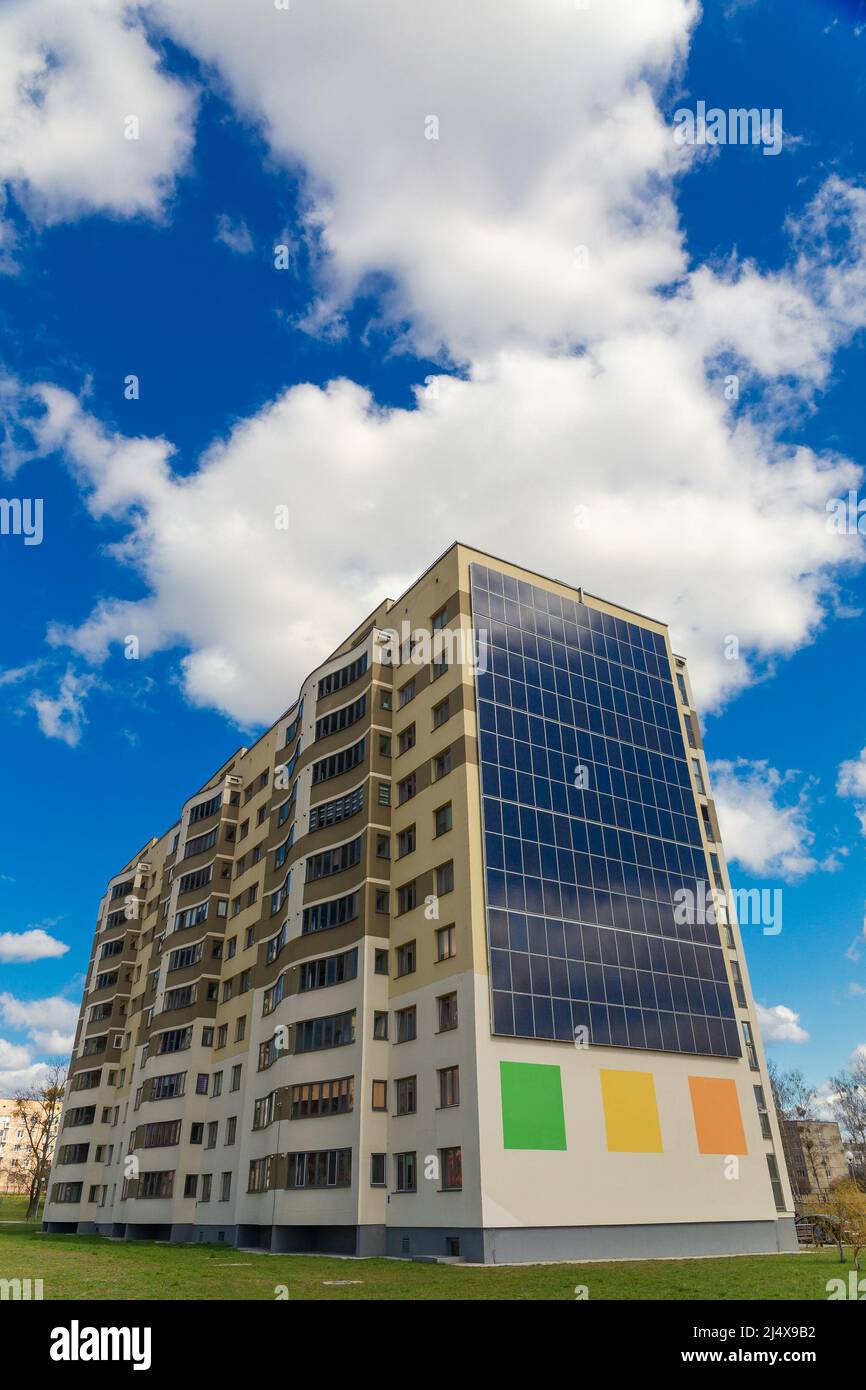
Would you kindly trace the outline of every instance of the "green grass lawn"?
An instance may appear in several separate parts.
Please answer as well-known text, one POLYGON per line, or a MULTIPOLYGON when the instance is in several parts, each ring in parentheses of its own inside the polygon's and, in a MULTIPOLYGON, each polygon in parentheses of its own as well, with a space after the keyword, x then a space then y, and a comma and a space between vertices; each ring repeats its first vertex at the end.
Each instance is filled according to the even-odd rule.
POLYGON ((43 1279, 45 1300, 272 1300, 277 1285, 288 1286, 290 1300, 438 1300, 443 1299, 574 1300, 576 1285, 587 1285, 590 1300, 738 1300, 825 1300, 827 1279, 847 1274, 851 1264, 840 1265, 836 1251, 829 1249, 797 1255, 484 1268, 425 1264, 385 1259, 350 1260, 326 1257, 248 1254, 230 1247, 127 1243, 99 1237, 43 1236, 34 1225, 0 1225, 0 1278, 43 1279))

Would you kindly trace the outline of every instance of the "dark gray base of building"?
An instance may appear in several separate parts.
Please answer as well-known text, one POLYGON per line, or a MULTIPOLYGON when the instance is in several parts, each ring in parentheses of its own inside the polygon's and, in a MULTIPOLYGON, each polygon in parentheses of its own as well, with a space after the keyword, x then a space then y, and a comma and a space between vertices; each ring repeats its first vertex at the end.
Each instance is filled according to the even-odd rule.
POLYGON ((785 1217, 775 1221, 577 1227, 507 1228, 441 1228, 362 1226, 155 1225, 84 1222, 47 1222, 43 1229, 54 1234, 98 1234, 124 1240, 160 1240, 172 1243, 219 1243, 272 1253, 325 1254, 355 1257, 386 1256, 409 1259, 457 1258, 466 1262, 481 1264, 700 1257, 797 1252, 798 1244, 793 1218, 785 1217))

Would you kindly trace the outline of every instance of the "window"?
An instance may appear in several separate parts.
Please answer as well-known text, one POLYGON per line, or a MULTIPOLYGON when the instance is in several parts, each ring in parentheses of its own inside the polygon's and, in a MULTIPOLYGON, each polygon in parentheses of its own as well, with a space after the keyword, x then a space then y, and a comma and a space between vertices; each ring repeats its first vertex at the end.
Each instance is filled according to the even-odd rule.
POLYGON ((357 891, 336 899, 326 901, 304 909, 302 919, 302 935, 333 928, 352 920, 358 916, 359 894, 357 891))
POLYGON ((376 838, 376 857, 386 859, 390 859, 390 836, 382 833, 377 833, 376 838))
POLYGON ((377 799, 380 806, 389 807, 391 804, 391 794, 390 783, 378 783, 377 799))
POLYGON ((453 824, 452 803, 448 803, 434 811, 434 835, 437 837, 446 833, 452 829, 453 824))
POLYGON ((191 1124, 190 1137, 190 1144, 202 1144, 204 1128, 203 1122, 196 1122, 191 1124))
POLYGON ((390 735, 379 735, 379 756, 386 759, 391 759, 391 739, 390 735))
POLYGON ((703 777, 700 763, 698 759, 693 757, 691 760, 693 773, 697 790, 700 795, 707 795, 706 788, 703 777))
POLYGON ((397 909, 398 915, 406 913, 414 909, 417 904, 417 882, 413 880, 397 889, 397 909))
POLYGON ((689 702, 687 690, 683 674, 677 670, 676 677, 677 684, 682 702, 685 706, 689 706, 689 702))
POLYGON ((442 1191, 462 1191, 462 1152, 460 1147, 440 1149, 440 1168, 442 1187, 442 1191))
MULTIPOLYGON (((375 1111, 383 1111, 387 1110, 387 1081, 383 1080, 373 1080, 372 1085, 372 1109, 375 1111)), ((85 1144, 84 1149, 88 1148, 85 1144)))
POLYGON ((760 1122, 762 1137, 768 1141, 772 1138, 769 1115, 763 1089, 760 1085, 755 1085, 753 1088, 760 1122))
POLYGON ((434 632, 441 630, 447 625, 448 619, 448 610, 446 605, 437 612, 431 620, 431 630, 434 632))
POLYGON ((241 1016, 236 1020, 235 1031, 235 1041, 239 1042, 244 1040, 245 1036, 246 1020, 246 1016, 241 1016))
POLYGON ((178 892, 182 894, 202 887, 211 881, 214 866, 210 864, 205 867, 182 876, 179 881, 178 892))
POLYGON ((417 1036, 417 1007, 413 1005, 396 1011, 395 1015, 397 1028, 396 1043, 402 1043, 415 1040, 417 1036))
POLYGON ((441 896, 454 890, 454 870, 453 861, 450 861, 438 867, 435 872, 436 890, 437 895, 441 896))
POLYGON ((306 883, 346 870, 360 862, 361 857, 362 836, 357 838, 339 847, 326 850, 308 857, 306 863, 306 883))
POLYGON ((442 1032, 455 1029, 458 1025, 457 993, 453 992, 437 998, 438 1024, 438 1031, 442 1032))
POLYGON ((212 1174, 204 1174, 202 1177, 202 1186, 201 1195, 199 1200, 203 1203, 209 1202, 211 1198, 212 1174))
POLYGON ((737 1003, 739 1007, 745 1009, 747 1004, 741 970, 738 961, 734 959, 730 959, 729 961, 737 1003))
POLYGON ((358 742, 331 755, 313 764, 312 769, 312 784, 315 785, 349 771, 363 761, 365 754, 365 739, 361 738, 358 742))
POLYGON ((81 1182, 75 1183, 57 1183, 53 1185, 52 1192, 52 1201, 56 1203, 70 1203, 74 1204, 80 1202, 83 1186, 81 1182))
POLYGON ((373 1036, 375 1040, 387 1040, 388 1036, 388 1016, 387 1012, 375 1011, 374 1015, 373 1036))
POLYGON ((268 1156, 263 1158, 251 1161, 249 1165, 248 1186, 247 1193, 258 1193, 267 1190, 270 1185, 270 1181, 273 1165, 273 1156, 268 1156))
POLYGON ((398 783, 398 803, 400 806, 416 795, 417 785, 416 774, 413 772, 398 783))
POLYGON ((459 1105, 459 1068, 454 1066, 438 1070, 439 1090, 439 1108, 449 1108, 459 1105))
POLYGON ((240 1090, 242 1070, 242 1064, 237 1064, 232 1067, 230 1091, 235 1092, 240 1090))
POLYGON ((374 973, 387 976, 389 975, 389 962, 387 949, 376 949, 374 957, 374 973))
POLYGON ((355 1036, 355 1011, 351 1010, 340 1014, 305 1020, 295 1025, 294 1046, 295 1054, 339 1047, 353 1043, 355 1036))
POLYGON ((207 818, 221 808, 222 800, 221 793, 213 797, 190 808, 189 819, 190 825, 207 818))
POLYGON ((215 846, 218 831, 216 826, 210 831, 200 836, 193 837, 187 841, 185 845, 183 858, 186 859, 215 846))
POLYGON ((358 952, 356 947, 339 954, 302 963, 299 968, 299 993, 330 986, 356 978, 358 952))
POLYGON ((414 722, 401 731, 398 736, 398 745, 399 753, 402 754, 414 748, 416 743, 416 726, 414 722))
POLYGON ((208 911, 208 904, 206 902, 190 908, 175 914, 174 925, 174 931, 184 930, 191 926, 198 925, 206 920, 208 911))
POLYGON ((365 694, 353 702, 329 713, 316 721, 316 740, 327 737, 348 727, 363 717, 366 712, 367 701, 365 694))
POLYGON ((450 697, 447 697, 435 705, 432 712, 433 716, 433 726, 434 730, 442 726, 450 718, 450 697))
POLYGON ((135 1131, 135 1142, 131 1147, 155 1148, 160 1147, 174 1146, 180 1142, 181 1134, 181 1120, 149 1123, 135 1131))
POLYGON ((395 952, 395 977, 399 978, 416 971, 416 944, 414 940, 397 948, 395 952))
MULTIPOLYGON (((149 1099, 156 1100, 179 1098, 185 1094, 185 1082, 186 1072, 175 1074, 170 1074, 154 1077, 150 1082, 151 1090, 149 1099)), ((205 1095, 208 1079, 206 1074, 203 1079, 205 1084, 205 1095)))
POLYGON ((432 761, 433 781, 439 780, 447 775, 452 771, 453 763, 452 749, 448 748, 438 755, 432 761))
POLYGON ((776 1158, 773 1154, 766 1154, 768 1168, 775 1205, 777 1211, 782 1211, 786 1210, 786 1204, 776 1158))
POLYGON ((455 925, 451 924, 436 931, 436 961, 442 961, 453 958, 456 954, 455 933, 455 925))
POLYGON ((318 698, 321 699, 351 684, 361 676, 367 670, 368 660, 368 653, 364 653, 348 665, 327 675, 319 680, 318 687, 318 698))
POLYGON ((404 856, 415 851, 417 842, 416 835, 416 826, 413 824, 397 834, 398 858, 406 857, 404 856))
POLYGON ((293 1188, 349 1187, 351 1183, 351 1148, 288 1154, 288 1174, 286 1187, 293 1188))
POLYGON ((383 689, 380 692, 379 701, 380 709, 388 711, 392 710, 392 692, 387 689, 383 689))
POLYGON ((185 1176, 183 1196, 186 1198, 195 1198, 197 1191, 198 1175, 194 1174, 189 1174, 185 1176))
MULTIPOLYGON (((223 1074, 221 1070, 214 1074, 213 1078, 212 1097, 217 1099, 222 1093, 223 1074)), ((206 1079, 205 1077, 205 1087, 202 1093, 207 1094, 206 1079)))
POLYGON ((309 814, 309 831, 311 832, 329 825, 338 823, 356 814, 363 808, 364 800, 364 788, 360 787, 347 795, 312 807, 309 814))
POLYGON ((292 1086, 291 1093, 290 1120, 310 1117, 327 1116, 349 1113, 353 1110, 354 1077, 350 1076, 331 1080, 303 1083, 292 1086))
POLYGON ((371 1186, 386 1186, 386 1155, 382 1153, 371 1153, 371 1171, 370 1182, 371 1186))
POLYGON ((375 895, 375 909, 376 913, 389 914, 389 905, 390 899, 388 890, 381 889, 377 889, 375 895))
POLYGON ((394 1154, 395 1166, 395 1191, 400 1192, 415 1192, 417 1184, 417 1165, 415 1152, 407 1152, 394 1154))
POLYGON ((415 1114, 417 1109, 417 1076, 412 1076, 398 1079, 395 1084, 396 1096, 396 1112, 398 1116, 415 1114))
POLYGON ((137 1193, 138 1198, 150 1199, 171 1198, 173 1190, 174 1170, 169 1171, 154 1171, 140 1174, 137 1193))
POLYGON ((222 1173, 221 1177, 220 1194, 220 1201, 229 1201, 231 1194, 231 1187, 232 1173, 229 1171, 222 1173))
POLYGON ((704 831, 707 839, 710 843, 715 843, 717 838, 713 825, 708 806, 702 803, 701 806, 701 814, 704 831))
POLYGON ((205 1148, 212 1149, 216 1147, 218 1132, 218 1121, 213 1121, 207 1123, 207 1130, 205 1148))
POLYGON ((401 687, 398 693, 398 706, 401 710, 416 696, 416 682, 413 677, 401 687))
POLYGON ((742 1028, 743 1036, 748 1062, 752 1070, 759 1070, 757 1055, 750 1023, 746 1021, 742 1021, 742 1028))

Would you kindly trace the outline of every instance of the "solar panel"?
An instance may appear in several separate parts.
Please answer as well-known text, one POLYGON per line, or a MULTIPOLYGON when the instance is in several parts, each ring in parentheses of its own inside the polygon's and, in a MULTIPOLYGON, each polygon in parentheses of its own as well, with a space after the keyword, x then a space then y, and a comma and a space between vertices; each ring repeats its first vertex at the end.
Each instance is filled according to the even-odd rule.
POLYGON ((487 669, 477 675, 479 738, 492 1031, 496 1034, 633 1048, 738 1057, 741 1049, 718 926, 702 914, 677 911, 679 890, 700 894, 707 868, 665 641, 660 634, 479 564, 471 564, 473 626, 487 634, 487 669))

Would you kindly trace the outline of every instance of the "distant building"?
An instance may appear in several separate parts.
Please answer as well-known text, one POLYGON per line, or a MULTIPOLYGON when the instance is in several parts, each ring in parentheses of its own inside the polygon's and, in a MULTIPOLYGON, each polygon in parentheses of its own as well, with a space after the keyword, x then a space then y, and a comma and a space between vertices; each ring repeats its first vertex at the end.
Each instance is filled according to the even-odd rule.
POLYGON ((843 1142, 839 1124, 830 1121, 782 1119, 783 1141, 792 1188, 798 1200, 825 1195, 835 1184, 851 1176, 847 1147, 843 1142))
MULTIPOLYGON (((23 1124, 17 1112, 19 1103, 14 1099, 0 1098, 0 1192, 6 1193, 27 1191, 29 1180, 25 1181, 26 1175, 33 1169, 34 1155, 23 1124)), ((54 1121, 54 1131, 49 1142, 49 1154, 53 1155, 57 1127, 60 1114, 54 1121)), ((37 1101, 27 1101, 28 1110, 44 1111, 44 1107, 37 1101)))

